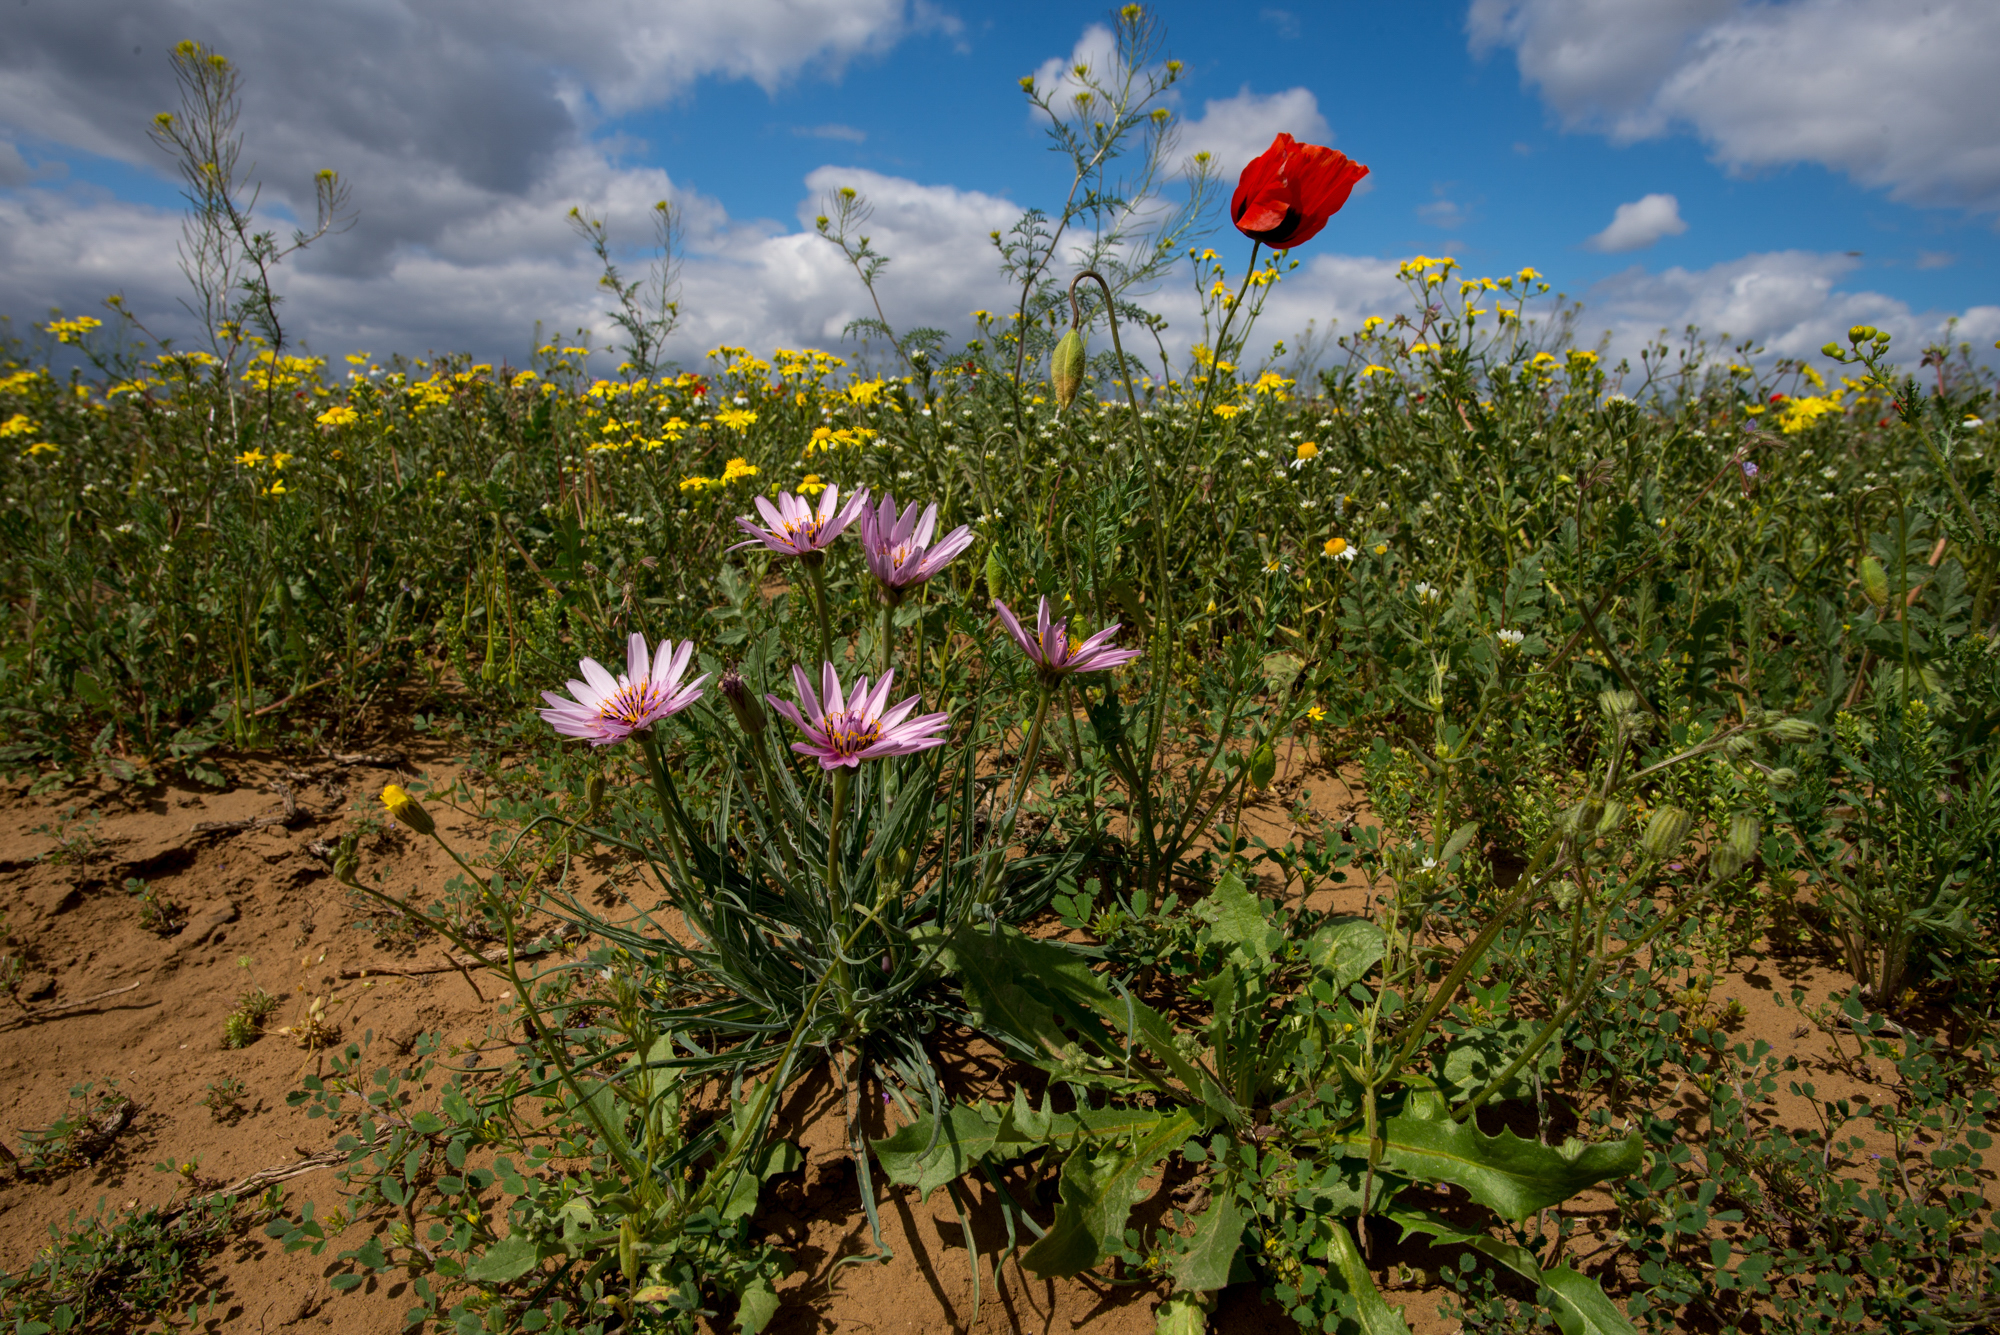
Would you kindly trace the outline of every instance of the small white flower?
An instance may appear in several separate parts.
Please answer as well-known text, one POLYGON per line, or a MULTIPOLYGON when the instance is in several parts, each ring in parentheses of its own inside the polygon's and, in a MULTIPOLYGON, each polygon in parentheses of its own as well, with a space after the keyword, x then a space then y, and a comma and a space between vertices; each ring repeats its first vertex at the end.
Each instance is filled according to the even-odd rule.
POLYGON ((1969 415, 1963 420, 1962 427, 1969 429, 1976 429, 1983 427, 1984 423, 1983 419, 1977 416, 1969 415))
POLYGON ((1442 595, 1436 587, 1426 582, 1420 582, 1414 586, 1413 591, 1420 601, 1426 603, 1434 603, 1440 601, 1442 595))
POLYGON ((1518 648, 1525 639, 1524 633, 1516 629, 1507 628, 1496 631, 1496 638, 1503 647, 1510 650, 1518 648))
POLYGON ((121 534, 131 534, 134 530, 134 526, 130 523, 125 523, 117 526, 114 531, 121 534))

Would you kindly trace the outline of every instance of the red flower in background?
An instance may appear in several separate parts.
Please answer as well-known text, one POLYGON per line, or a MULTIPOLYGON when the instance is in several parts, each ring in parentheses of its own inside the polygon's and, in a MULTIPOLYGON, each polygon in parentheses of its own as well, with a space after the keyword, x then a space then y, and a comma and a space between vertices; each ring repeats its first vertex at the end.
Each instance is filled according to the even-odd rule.
POLYGON ((1279 250, 1302 244, 1318 234, 1332 215, 1344 206, 1355 184, 1368 174, 1368 168, 1327 147, 1296 142, 1289 134, 1279 133, 1268 150, 1245 166, 1231 201, 1231 218, 1240 233, 1279 250))

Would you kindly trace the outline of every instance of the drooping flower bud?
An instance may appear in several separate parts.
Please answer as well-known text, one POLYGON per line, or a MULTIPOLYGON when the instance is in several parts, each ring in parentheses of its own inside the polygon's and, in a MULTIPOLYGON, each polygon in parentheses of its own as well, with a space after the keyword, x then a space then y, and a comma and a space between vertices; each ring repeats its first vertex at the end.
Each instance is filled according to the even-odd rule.
POLYGON ((1740 812, 1732 816, 1725 843, 1748 859, 1755 856, 1759 845, 1760 829, 1759 819, 1754 813, 1740 812))
POLYGON ((1792 744, 1801 744, 1811 741, 1817 737, 1820 729, 1805 718, 1792 717, 1778 720, 1770 729, 1780 742, 1792 744))
POLYGON ((1270 741, 1266 741, 1252 754, 1249 764, 1249 782, 1256 791, 1261 792, 1268 788, 1276 772, 1276 760, 1274 748, 1270 741))
POLYGON ((593 819, 602 810, 606 786, 602 773, 594 772, 587 777, 585 785, 585 795, 587 811, 593 819))
POLYGON ((746 734, 754 736, 761 733, 767 725, 767 715, 753 692, 749 690, 739 672, 732 668, 725 671, 719 682, 719 689, 735 718, 746 734))
POLYGON ((1862 558, 1860 565, 1860 575, 1863 591, 1869 602, 1880 609, 1888 602, 1889 592, 1886 571, 1881 562, 1872 556, 1862 558))
POLYGON ((429 814, 412 795, 399 785, 393 783, 385 786, 380 795, 380 799, 394 819, 420 835, 431 835, 435 829, 435 823, 429 814))
POLYGON ((1057 403, 1065 409, 1071 405, 1081 388, 1086 364, 1086 349, 1079 331, 1072 329, 1066 333, 1053 350, 1050 361, 1050 381, 1057 403))

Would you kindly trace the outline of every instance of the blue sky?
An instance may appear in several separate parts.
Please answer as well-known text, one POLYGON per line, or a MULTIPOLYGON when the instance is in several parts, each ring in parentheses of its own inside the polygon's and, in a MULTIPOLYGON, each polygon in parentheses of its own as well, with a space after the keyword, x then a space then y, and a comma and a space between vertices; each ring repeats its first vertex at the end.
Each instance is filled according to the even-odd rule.
MULTIPOLYGON (((969 329, 968 311, 1005 302, 983 235, 1027 206, 1056 204, 1069 181, 1015 83, 1020 76, 1091 53, 1095 7, 1033 3, 998 9, 896 0, 582 0, 551 17, 523 0, 329 0, 308 12, 245 0, 76 0, 28 8, 0 59, 0 309, 22 320, 57 304, 78 312, 115 289, 167 327, 176 319, 175 190, 143 133, 146 115, 174 104, 165 50, 182 35, 211 41, 243 70, 249 157, 266 166, 266 203, 282 213, 317 165, 339 167, 354 185, 358 225, 301 263, 284 283, 296 325, 320 351, 455 348, 521 361, 534 320, 603 327, 587 258, 561 221, 574 202, 636 241, 649 200, 671 195, 688 217, 683 356, 716 341, 828 345, 861 299, 831 248, 801 229, 822 190, 858 183, 875 202, 877 242, 895 258, 883 287, 892 320, 969 329)), ((1474 273, 1534 266, 1586 305, 1583 331, 1611 330, 1615 347, 1693 319, 1797 356, 1864 317, 1917 342, 1955 315, 1986 352, 2000 332, 2000 149, 1993 148, 2000 7, 1983 0, 1888 5, 1858 0, 1471 0, 1471 4, 1149 5, 1185 72, 1169 103, 1187 127, 1182 148, 1213 147, 1233 165, 1278 128, 1330 143, 1373 169, 1368 188, 1299 256, 1311 262, 1271 318, 1341 322, 1396 309, 1393 262, 1414 253, 1452 253, 1474 273)), ((1186 328, 1178 289, 1159 306, 1186 328)))

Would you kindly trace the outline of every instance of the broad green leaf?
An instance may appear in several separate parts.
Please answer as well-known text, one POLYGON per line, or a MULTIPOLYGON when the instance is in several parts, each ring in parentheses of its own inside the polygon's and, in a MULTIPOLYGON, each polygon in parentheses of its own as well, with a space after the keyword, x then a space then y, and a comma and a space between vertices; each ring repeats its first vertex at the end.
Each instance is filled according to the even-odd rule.
POLYGON ((1312 965, 1327 977, 1327 981, 1336 993, 1342 992, 1359 980, 1383 957, 1385 946, 1382 928, 1362 918, 1346 918, 1322 926, 1305 944, 1305 952, 1312 965))
POLYGON ((764 1147, 742 1173, 737 1176, 722 1210, 722 1217, 728 1221, 754 1214, 762 1185, 771 1177, 796 1170, 803 1164, 803 1155, 796 1145, 788 1141, 778 1141, 764 1147))
POLYGON ((1270 691, 1275 695, 1281 695, 1289 689, 1307 665, 1302 658, 1289 652, 1279 651, 1264 656, 1261 665, 1261 673, 1270 691))
POLYGON ((1467 1233, 1428 1211, 1391 1210, 1387 1215, 1407 1232, 1426 1233, 1446 1245, 1468 1245, 1535 1283, 1554 1301, 1548 1306, 1562 1335, 1638 1335, 1636 1328, 1604 1293, 1596 1281, 1565 1265, 1544 1271, 1528 1249, 1483 1235, 1467 1233))
POLYGON ((1197 1221, 1187 1250, 1176 1263, 1173 1278, 1177 1288, 1197 1293, 1210 1292, 1228 1286, 1250 1214, 1231 1191, 1215 1197, 1197 1221))
POLYGON ((746 1335, 758 1335, 769 1323, 779 1310, 779 1297, 767 1279, 760 1277, 751 1282, 740 1294, 735 1327, 746 1335))
POLYGON ((1013 1104, 954 1105, 941 1126, 928 1115, 871 1144, 891 1183, 918 1187, 921 1198, 969 1171, 982 1160, 1000 1162, 1025 1155, 1047 1146, 1071 1142, 1083 1132, 1094 1138, 1140 1137, 1151 1131, 1162 1115, 1157 1111, 1131 1108, 1087 1109, 1065 1114, 1032 1107, 1018 1088, 1013 1104))
POLYGON ((538 1259, 535 1244, 523 1236, 510 1236, 495 1243, 467 1266, 464 1273, 466 1278, 482 1283, 505 1284, 513 1282, 535 1267, 538 1259))
POLYGON ((1112 1142, 1091 1136, 1064 1161, 1057 1214, 1047 1233, 1022 1256, 1021 1264, 1041 1275, 1070 1278, 1098 1264, 1121 1240, 1130 1209, 1147 1195, 1140 1182, 1164 1157, 1187 1139, 1200 1125, 1193 1114, 1183 1108, 1151 1114, 1154 1123, 1149 1130, 1112 1142))
MULTIPOLYGON (((1588 1143, 1572 1139, 1555 1148, 1505 1132, 1489 1137, 1471 1125, 1452 1121, 1435 1095, 1413 1095, 1407 1111, 1383 1123, 1385 1149, 1380 1161, 1390 1169, 1424 1181, 1449 1183, 1462 1187, 1477 1201, 1509 1220, 1517 1220, 1561 1202, 1595 1183, 1637 1172, 1644 1150, 1637 1133, 1617 1142, 1588 1143)), ((1354 1136, 1348 1142, 1365 1148, 1365 1136, 1354 1136)))
POLYGON ((1328 1250, 1329 1259, 1334 1262, 1334 1276, 1356 1300, 1357 1314, 1363 1335, 1411 1335, 1399 1309, 1391 1309, 1381 1297, 1347 1227, 1337 1223, 1332 1230, 1328 1250))
POLYGON ((1171 1022, 1129 994, 1117 994, 1105 980, 1092 972, 1083 956, 1060 944, 1030 939, 1011 927, 996 932, 970 924, 953 932, 943 962, 956 973, 981 1026, 1027 1050, 1043 1053, 1042 1067, 1070 1079, 1089 1076, 1077 1066, 1072 1035, 1116 1062, 1137 1049, 1173 1075, 1190 1092, 1224 1116, 1237 1116, 1236 1104, 1179 1051, 1171 1022))
POLYGON ((1208 1312, 1201 1294, 1175 1293, 1160 1303, 1155 1309, 1155 1335, 1204 1335, 1208 1328, 1208 1312))
MULTIPOLYGON (((1478 1093, 1494 1077, 1511 1064, 1544 1027, 1538 1022, 1510 1018, 1494 1027, 1453 1039, 1444 1054, 1440 1082, 1452 1102, 1460 1102, 1478 1093)), ((1545 1084, 1555 1076, 1561 1061, 1561 1041, 1552 1038, 1528 1064, 1495 1093, 1501 1100, 1531 1097, 1533 1077, 1539 1072, 1545 1084)))
POLYGON ((1225 873, 1212 892, 1194 907, 1194 913, 1209 925, 1206 935, 1209 940, 1231 946, 1229 957, 1259 972, 1268 971, 1274 954, 1285 944, 1284 934, 1270 922, 1271 906, 1248 890, 1238 869, 1232 866, 1225 873))

